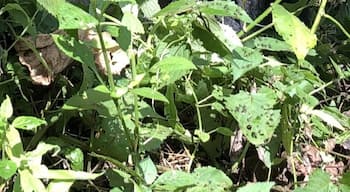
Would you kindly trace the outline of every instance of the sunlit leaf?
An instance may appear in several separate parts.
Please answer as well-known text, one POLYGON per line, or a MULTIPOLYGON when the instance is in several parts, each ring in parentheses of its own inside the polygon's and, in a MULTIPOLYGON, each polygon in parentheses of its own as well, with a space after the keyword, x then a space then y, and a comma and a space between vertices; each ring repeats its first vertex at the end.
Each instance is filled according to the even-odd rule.
POLYGON ((47 191, 50 192, 58 192, 56 191, 65 192, 69 192, 70 187, 73 185, 74 181, 74 180, 54 180, 50 182, 47 188, 47 191))
POLYGON ((258 182, 256 183, 249 183, 246 185, 242 187, 241 187, 236 191, 239 192, 270 192, 271 188, 274 186, 274 182, 258 182))
POLYGON ((132 14, 128 12, 125 12, 123 16, 122 21, 121 21, 123 25, 127 27, 132 33, 138 33, 143 34, 145 32, 142 24, 139 19, 132 14))
POLYGON ((276 102, 276 96, 272 90, 266 88, 261 90, 257 93, 249 93, 241 91, 240 93, 225 98, 225 104, 227 108, 232 115, 238 122, 240 128, 243 134, 247 137, 248 141, 256 145, 259 145, 267 142, 272 136, 274 132, 280 121, 280 110, 274 109, 273 110, 273 106, 276 102))
POLYGON ((293 51, 298 59, 299 60, 303 60, 311 48, 315 46, 317 42, 317 38, 315 34, 312 34, 310 30, 295 16, 289 12, 282 6, 278 4, 272 4, 272 16, 274 25, 276 30, 289 45, 291 46, 293 51))
POLYGON ((102 175, 104 174, 102 173, 90 173, 81 171, 65 170, 51 170, 46 168, 48 167, 44 166, 40 166, 40 168, 36 169, 33 173, 33 174, 36 178, 47 179, 66 180, 93 180, 102 175))
POLYGON ((35 117, 27 116, 18 116, 20 117, 16 117, 12 123, 12 126, 19 129, 35 131, 37 128, 43 125, 47 125, 47 123, 46 121, 35 117))
POLYGON ((139 164, 140 169, 141 168, 143 175, 143 177, 146 182, 146 184, 152 184, 153 182, 156 178, 158 174, 157 175, 157 171, 156 167, 151 159, 152 158, 146 157, 148 158, 144 158, 139 164))
POLYGON ((19 170, 19 175, 20 179, 21 189, 25 192, 41 192, 46 191, 44 184, 39 180, 41 179, 36 178, 32 175, 28 169, 24 169, 26 170, 19 170))
POLYGON ((15 174, 17 170, 17 166, 16 163, 10 160, 0 160, 0 177, 1 177, 6 180, 10 178, 15 174))
POLYGON ((154 100, 162 101, 166 103, 169 103, 168 99, 162 94, 159 92, 151 88, 145 87, 141 87, 143 88, 136 88, 130 91, 133 93, 140 96, 154 100))
POLYGON ((13 113, 13 109, 10 98, 7 96, 6 95, 6 99, 2 101, 0 108, 0 118, 2 118, 7 119, 11 117, 13 113))

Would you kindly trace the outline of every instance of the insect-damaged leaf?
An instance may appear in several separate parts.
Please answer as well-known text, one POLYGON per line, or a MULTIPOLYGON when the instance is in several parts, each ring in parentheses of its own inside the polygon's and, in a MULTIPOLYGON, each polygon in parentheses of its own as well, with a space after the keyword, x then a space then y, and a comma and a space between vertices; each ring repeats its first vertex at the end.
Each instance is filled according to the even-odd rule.
POLYGON ((253 69, 258 66, 263 62, 263 58, 262 54, 258 51, 247 47, 239 47, 234 50, 234 56, 232 68, 233 81, 235 81, 241 77, 247 72, 253 69))
POLYGON ((311 48, 315 46, 317 42, 317 38, 315 34, 311 33, 311 31, 295 16, 289 12, 284 8, 280 5, 276 4, 272 4, 272 14, 274 26, 279 35, 281 35, 284 40, 291 46, 293 51, 298 59, 299 60, 303 60, 311 48))
POLYGON ((234 118, 238 121, 240 128, 242 132, 253 145, 259 145, 267 142, 272 136, 276 127, 277 127, 280 121, 280 110, 274 110, 273 106, 276 102, 275 94, 272 89, 266 88, 261 88, 258 93, 253 93, 241 92, 235 95, 230 96, 225 98, 225 104, 227 108, 234 118))

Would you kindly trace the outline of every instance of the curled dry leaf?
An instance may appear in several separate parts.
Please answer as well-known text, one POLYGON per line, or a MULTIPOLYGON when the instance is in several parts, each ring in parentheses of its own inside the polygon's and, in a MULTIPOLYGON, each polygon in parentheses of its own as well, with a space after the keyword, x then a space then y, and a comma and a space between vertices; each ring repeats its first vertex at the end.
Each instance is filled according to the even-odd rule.
MULTIPOLYGON (((18 53, 20 63, 29 69, 31 78, 35 84, 48 85, 53 81, 54 75, 61 72, 70 64, 72 60, 57 48, 50 34, 39 34, 35 37, 27 37, 20 41, 15 46, 15 48, 18 53), (41 61, 44 60, 47 64, 47 68, 41 61), (33 49, 37 49, 37 54, 32 50, 33 49)), ((102 36, 106 49, 107 57, 108 61, 111 65, 111 70, 112 74, 117 75, 129 64, 129 57, 123 50, 119 48, 119 45, 108 32, 102 32, 102 36)), ((102 73, 107 74, 107 68, 103 53, 97 33, 90 29, 88 30, 80 30, 78 34, 80 40, 84 41, 88 46, 92 47, 97 67, 102 73)), ((63 35, 65 31, 59 30, 53 33, 63 35)))
MULTIPOLYGON (((18 42, 15 46, 16 51, 18 52, 19 58, 20 63, 28 68, 31 78, 35 84, 45 85, 49 85, 54 79, 54 75, 62 71, 71 63, 71 59, 58 49, 54 43, 52 38, 50 34, 39 34, 35 37, 26 37, 18 42), (46 61, 47 67, 41 62, 39 57, 46 61), (33 48, 37 50, 37 54, 32 50, 33 48)), ((55 34, 62 34, 64 31, 56 31, 55 34)))
POLYGON ((105 61, 104 56, 97 33, 94 31, 90 29, 91 30, 84 30, 79 31, 79 38, 84 41, 93 48, 94 51, 95 61, 97 67, 103 74, 107 74, 107 70, 106 63, 110 63, 111 67, 111 72, 115 75, 119 75, 122 70, 130 63, 128 55, 121 49, 120 49, 119 45, 112 37, 108 32, 102 32, 102 37, 106 48, 107 60, 108 62, 105 61))

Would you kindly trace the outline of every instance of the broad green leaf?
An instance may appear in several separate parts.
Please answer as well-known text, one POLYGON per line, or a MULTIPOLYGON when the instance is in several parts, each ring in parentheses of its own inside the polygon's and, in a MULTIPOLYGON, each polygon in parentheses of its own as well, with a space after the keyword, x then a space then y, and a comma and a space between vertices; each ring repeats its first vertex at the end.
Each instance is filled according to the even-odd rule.
POLYGON ((131 31, 133 33, 145 34, 143 33, 145 32, 142 24, 139 19, 132 14, 133 13, 125 12, 123 16, 122 21, 121 21, 123 25, 127 27, 129 31, 131 31))
POLYGON ((47 123, 46 121, 35 117, 27 116, 18 116, 20 117, 16 117, 12 123, 12 126, 19 129, 27 130, 36 131, 37 128, 43 125, 47 125, 47 123))
POLYGON ((173 170, 166 172, 159 176, 155 182, 154 183, 152 188, 156 191, 175 191, 181 188, 184 189, 184 188, 192 186, 196 184, 196 179, 192 174, 181 171, 173 170))
POLYGON ((236 191, 239 192, 270 192, 271 188, 274 186, 274 182, 258 182, 256 183, 249 183, 246 185, 242 187, 241 187, 236 191))
POLYGON ((85 91, 80 95, 75 95, 67 100, 67 101, 62 108, 62 109, 67 110, 89 110, 93 109, 98 111, 99 114, 107 116, 111 116, 116 115, 117 110, 112 99, 110 95, 110 93, 107 87, 103 85, 100 85, 92 89, 89 89, 85 91))
POLYGON ((70 187, 73 185, 74 181, 75 180, 54 180, 50 182, 47 188, 47 191, 50 192, 58 192, 56 191, 65 192, 69 192, 70 187))
POLYGON ((310 30, 295 16, 289 12, 282 6, 277 4, 272 4, 272 16, 274 25, 276 30, 289 45, 290 45, 298 60, 303 60, 311 48, 315 47, 317 43, 317 38, 315 34, 312 34, 310 30))
POLYGON ((252 22, 252 20, 249 16, 244 10, 244 9, 239 6, 233 1, 213 1, 211 2, 202 2, 198 4, 199 10, 203 13, 208 14, 206 15, 225 16, 229 16, 235 19, 241 20, 248 23, 252 22))
POLYGON ((102 175, 104 174, 102 173, 90 173, 81 171, 65 170, 51 170, 46 167, 47 166, 41 165, 40 167, 36 167, 38 168, 34 171, 33 172, 33 176, 40 179, 46 179, 65 180, 93 180, 102 175))
POLYGON ((94 77, 92 71, 97 77, 99 76, 96 67, 93 54, 90 48, 80 41, 78 41, 72 37, 66 37, 63 35, 59 35, 53 34, 51 35, 56 45, 64 54, 73 59, 81 63, 82 64, 83 72, 83 80, 80 89, 80 91, 86 90, 89 86, 89 85, 93 83, 94 79, 92 78, 94 77))
POLYGON ((194 0, 179 0, 171 3, 167 6, 159 11, 159 12, 154 15, 156 17, 160 16, 173 15, 184 12, 193 8, 194 5, 195 7, 196 1, 194 0))
POLYGON ((123 26, 106 26, 104 29, 111 34, 111 36, 115 37, 115 38, 119 45, 122 50, 127 51, 131 43, 131 33, 128 29, 127 27, 123 26))
POLYGON ((1 16, 4 12, 8 12, 12 19, 11 21, 20 24, 24 29, 26 28, 27 30, 25 31, 31 34, 31 35, 35 35, 36 33, 36 29, 34 24, 31 20, 27 13, 19 4, 15 3, 7 3, 5 6, 0 9, 0 14, 1 16))
POLYGON ((84 155, 81 149, 79 148, 69 148, 64 151, 65 158, 66 157, 70 162, 72 170, 78 171, 82 171, 84 167, 84 155))
POLYGON ((17 170, 17 166, 16 163, 10 160, 0 160, 0 177, 1 177, 6 180, 10 178, 15 174, 17 170))
POLYGON ((19 175, 20 179, 21 189, 25 192, 45 192, 46 190, 44 184, 39 180, 41 179, 36 178, 32 175, 28 169, 24 169, 26 170, 19 170, 19 175))
POLYGON ((280 110, 274 110, 273 106, 276 102, 275 94, 272 89, 266 88, 261 88, 258 93, 249 93, 241 91, 240 93, 225 98, 225 103, 226 107, 234 118, 238 121, 239 126, 243 134, 247 137, 248 141, 256 145, 264 144, 271 138, 274 132, 280 121, 280 110))
POLYGON ((146 157, 145 159, 141 160, 141 163, 140 161, 139 166, 143 174, 143 177, 147 185, 154 183, 153 182, 156 178, 158 174, 157 175, 157 171, 156 167, 150 157, 146 157))
POLYGON ((325 172, 319 169, 315 169, 310 176, 309 180, 306 186, 302 188, 298 188, 293 191, 298 192, 311 192, 315 191, 316 188, 318 192, 329 192, 333 184, 332 183, 330 179, 330 176, 325 172))
POLYGON ((169 103, 168 99, 162 94, 159 92, 151 88, 147 87, 143 87, 141 88, 136 88, 131 90, 131 92, 137 95, 148 98, 154 100, 162 101, 166 103, 169 103))
POLYGON ((166 127, 159 124, 155 125, 150 125, 146 127, 141 127, 140 132, 141 137, 144 138, 144 141, 141 146, 140 145, 141 150, 149 151, 160 148, 160 146, 167 137, 171 135, 174 131, 171 127, 166 127))
POLYGON ((164 85, 168 85, 173 83, 180 78, 185 75, 191 70, 197 69, 196 68, 196 66, 189 60, 185 58, 181 57, 172 56, 164 59, 158 62, 151 67, 150 71, 157 74, 153 77, 155 82, 160 82, 164 85))
POLYGON ((8 119, 9 118, 13 115, 13 108, 11 103, 11 99, 7 96, 6 95, 6 99, 2 101, 0 108, 0 118, 8 119))
POLYGON ((246 47, 239 47, 234 50, 235 52, 233 61, 232 68, 233 81, 235 81, 241 77, 247 72, 255 68, 260 65, 263 61, 263 56, 259 51, 246 47))
POLYGON ((225 191, 229 190, 232 186, 233 184, 230 178, 223 172, 213 167, 199 167, 201 168, 196 168, 192 174, 193 175, 195 176, 196 180, 196 185, 203 189, 208 188, 210 189, 206 191, 225 191))
POLYGON ((259 49, 267 50, 272 51, 292 51, 290 45, 284 41, 279 40, 274 38, 268 37, 258 37, 254 39, 254 45, 259 49))
POLYGON ((59 23, 59 29, 84 29, 93 27, 97 25, 98 21, 92 16, 80 8, 66 1, 62 0, 38 0, 38 3, 42 6, 52 15, 58 19, 59 23))

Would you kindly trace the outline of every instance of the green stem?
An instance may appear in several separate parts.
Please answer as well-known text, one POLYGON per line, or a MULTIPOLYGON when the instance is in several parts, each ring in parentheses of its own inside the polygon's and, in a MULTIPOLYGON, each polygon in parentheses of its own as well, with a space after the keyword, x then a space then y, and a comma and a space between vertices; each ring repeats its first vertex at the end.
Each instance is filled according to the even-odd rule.
POLYGON ((258 30, 249 35, 241 40, 243 42, 244 42, 252 38, 253 38, 266 30, 273 26, 273 23, 271 23, 258 30))
MULTIPOLYGON (((246 27, 246 29, 239 32, 238 35, 240 37, 244 35, 244 33, 248 32, 252 29, 259 23, 268 15, 272 12, 272 6, 271 6, 267 9, 260 15, 251 23, 246 27)), ((283 0, 274 0, 276 1, 272 4, 278 4, 283 0)))
POLYGON ((110 88, 111 92, 114 93, 115 93, 115 87, 114 82, 113 75, 111 71, 111 66, 110 59, 108 57, 107 52, 104 41, 102 35, 102 29, 100 24, 96 26, 97 32, 101 46, 104 58, 104 62, 106 66, 107 71, 108 81, 110 88))
POLYGON ((347 37, 348 38, 350 39, 350 35, 346 30, 341 24, 342 23, 339 23, 336 19, 329 15, 325 13, 323 16, 331 21, 336 25, 338 26, 336 27, 340 27, 339 28, 347 37))
POLYGON ((232 171, 236 170, 243 159, 245 157, 248 150, 250 146, 250 144, 248 141, 245 145, 243 150, 239 157, 239 159, 235 162, 231 168, 231 172, 232 171))
POLYGON ((90 153, 91 156, 108 161, 112 162, 115 165, 124 171, 128 173, 132 176, 139 181, 143 181, 143 180, 136 171, 133 170, 128 167, 121 162, 113 158, 106 156, 98 154, 94 152, 90 153))
POLYGON ((320 23, 322 16, 324 16, 325 12, 325 8, 326 6, 327 0, 322 0, 321 4, 318 10, 318 12, 315 19, 311 29, 311 33, 314 34, 315 34, 316 31, 320 23))

